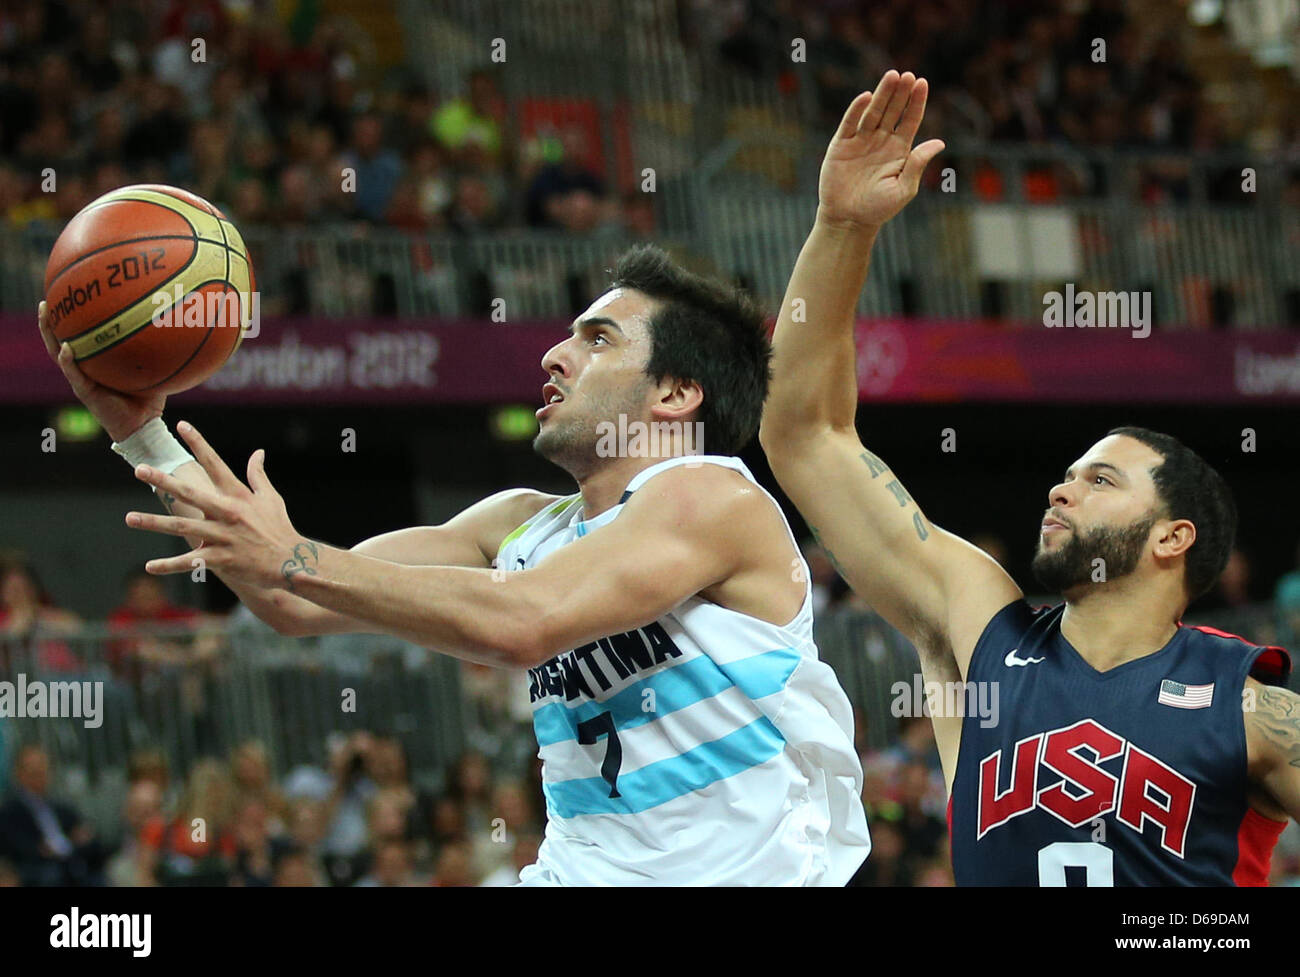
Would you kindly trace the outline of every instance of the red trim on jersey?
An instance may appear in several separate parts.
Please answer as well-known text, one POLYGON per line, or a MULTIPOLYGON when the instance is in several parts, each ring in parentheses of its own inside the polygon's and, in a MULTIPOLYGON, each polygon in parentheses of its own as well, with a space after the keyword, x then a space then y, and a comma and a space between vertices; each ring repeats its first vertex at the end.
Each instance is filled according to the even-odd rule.
POLYGON ((1252 808, 1248 808, 1239 828, 1238 837, 1238 859, 1233 874, 1233 882, 1238 886, 1267 886, 1269 878, 1272 852, 1287 822, 1279 822, 1265 816, 1252 808))
POLYGON ((1261 648, 1261 654, 1257 656, 1251 668, 1250 675, 1267 684, 1285 685, 1291 671, 1291 661, 1289 652, 1278 646, 1260 646, 1239 635, 1206 625, 1184 625, 1180 620, 1177 626, 1191 628, 1211 635, 1238 640, 1251 646, 1261 648))

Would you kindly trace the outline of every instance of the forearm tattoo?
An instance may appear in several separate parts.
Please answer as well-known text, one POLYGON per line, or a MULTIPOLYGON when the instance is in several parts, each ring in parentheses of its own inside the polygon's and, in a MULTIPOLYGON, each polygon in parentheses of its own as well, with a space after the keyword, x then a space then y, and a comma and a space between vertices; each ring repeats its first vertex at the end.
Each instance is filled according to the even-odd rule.
POLYGON ((318 575, 314 565, 318 562, 318 548, 312 541, 306 541, 296 545, 293 549, 291 558, 284 561, 282 565, 282 574, 292 592, 293 588, 293 577, 300 573, 305 573, 309 575, 318 575))

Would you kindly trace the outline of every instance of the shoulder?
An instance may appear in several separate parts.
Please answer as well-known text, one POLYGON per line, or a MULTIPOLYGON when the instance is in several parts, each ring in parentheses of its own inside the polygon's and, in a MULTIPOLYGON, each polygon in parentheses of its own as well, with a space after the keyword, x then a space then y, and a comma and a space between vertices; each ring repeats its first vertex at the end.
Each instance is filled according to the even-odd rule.
POLYGON ((1247 675, 1265 685, 1276 686, 1285 686, 1291 672, 1291 660, 1289 652, 1278 646, 1258 645, 1239 635, 1204 625, 1191 625, 1181 624, 1182 628, 1187 635, 1187 640, 1196 646, 1221 657, 1226 667, 1237 667, 1226 663, 1239 663, 1244 660, 1247 675))
POLYGON ((1032 604, 1022 596, 1006 604, 989 619, 981 639, 995 636, 1004 637, 1011 637, 1018 640, 1032 629, 1045 632, 1059 625, 1064 604, 1032 604))
POLYGON ((578 496, 563 496, 542 492, 528 488, 517 488, 502 491, 483 499, 463 515, 476 518, 477 536, 480 548, 489 561, 498 555, 503 546, 522 531, 524 527, 541 514, 551 510, 559 513, 564 507, 564 503, 576 501, 578 496))
POLYGON ((761 488, 738 470, 710 462, 677 464, 653 475, 634 491, 624 510, 648 513, 679 526, 707 526, 722 531, 752 531, 755 519, 767 512, 774 516, 778 512, 761 488))
POLYGON ((479 504, 490 508, 505 522, 515 525, 521 524, 548 507, 570 497, 546 493, 530 488, 513 488, 504 490, 486 498, 479 504))
POLYGON ((1030 649, 1059 626, 1064 605, 1034 605, 1021 596, 1006 604, 990 618, 977 639, 972 654, 972 668, 989 654, 993 654, 995 665, 1010 651, 1025 649, 1023 654, 1027 658, 1030 649))

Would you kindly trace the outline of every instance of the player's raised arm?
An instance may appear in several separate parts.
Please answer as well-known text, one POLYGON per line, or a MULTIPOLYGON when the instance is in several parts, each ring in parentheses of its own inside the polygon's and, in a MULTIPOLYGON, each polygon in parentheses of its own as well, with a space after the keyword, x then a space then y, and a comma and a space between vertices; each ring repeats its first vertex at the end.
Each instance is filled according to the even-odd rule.
POLYGON ((855 310, 878 230, 916 195, 924 168, 944 146, 936 139, 911 147, 923 117, 928 88, 925 80, 890 70, 873 93, 860 94, 850 106, 828 148, 820 173, 818 216, 794 268, 774 333, 773 380, 759 436, 775 475, 852 587, 933 661, 948 661, 951 649, 963 674, 976 638, 994 612, 1021 594, 1006 572, 976 547, 931 524, 884 461, 865 449, 854 428, 857 403, 854 333, 855 310))

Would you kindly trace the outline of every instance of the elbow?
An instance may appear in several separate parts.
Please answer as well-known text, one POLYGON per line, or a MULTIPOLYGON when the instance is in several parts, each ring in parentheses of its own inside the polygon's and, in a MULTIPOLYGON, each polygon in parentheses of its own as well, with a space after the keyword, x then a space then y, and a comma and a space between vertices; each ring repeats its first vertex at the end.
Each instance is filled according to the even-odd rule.
POLYGON ((829 430, 829 426, 823 422, 795 422, 785 421, 780 424, 761 424, 759 432, 759 442, 774 474, 795 463, 809 443, 819 434, 829 430))
POLYGON ((510 629, 513 635, 509 648, 503 650, 508 663, 511 667, 524 668, 533 668, 545 663, 568 649, 564 635, 560 633, 559 622, 554 610, 537 610, 518 614, 514 620, 515 626, 510 629))
POLYGON ((283 594, 277 591, 272 594, 269 608, 259 609, 254 612, 279 635, 285 637, 296 638, 306 636, 301 621, 294 615, 283 608, 283 594))
POLYGON ((545 663, 568 649, 559 636, 543 622, 534 621, 524 627, 525 634, 517 646, 514 665, 523 668, 533 668, 545 663))

